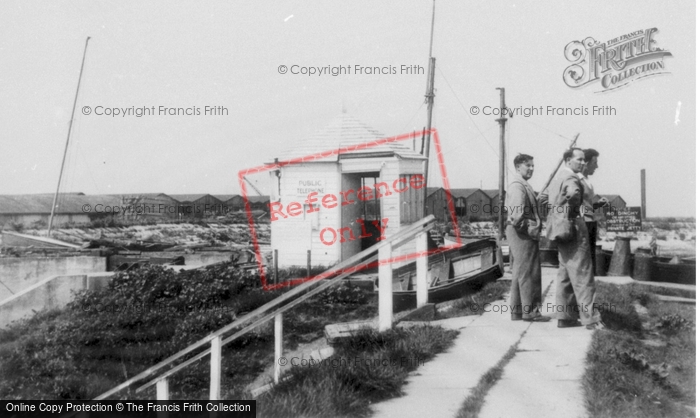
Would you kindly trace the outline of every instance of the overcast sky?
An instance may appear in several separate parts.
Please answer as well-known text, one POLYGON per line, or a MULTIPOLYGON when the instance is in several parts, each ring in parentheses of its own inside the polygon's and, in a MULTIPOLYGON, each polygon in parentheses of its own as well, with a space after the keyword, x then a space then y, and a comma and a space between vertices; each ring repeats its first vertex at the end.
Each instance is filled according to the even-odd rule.
MULTIPOLYGON (((152 192, 238 194, 237 171, 271 161, 281 151, 325 126, 343 109, 389 137, 422 128, 426 122, 425 95, 432 1, 289 1, 165 2, 2 1, 0 11, 0 194, 53 192, 56 186, 86 37, 90 40, 62 190, 98 194, 152 192), (393 67, 397 74, 296 75, 279 73, 279 66, 348 66, 393 67), (158 107, 199 109, 199 115, 97 116, 105 108, 158 107), (224 106, 229 114, 204 116, 205 106, 224 106), (400 74, 401 65, 423 66, 423 74, 400 74)), ((508 107, 588 108, 589 116, 516 116, 507 122, 508 161, 521 151, 535 156, 536 171, 531 183, 539 190, 574 134, 580 133, 579 145, 600 150, 599 170, 592 179, 598 194, 621 194, 629 205, 640 205, 640 169, 646 169, 648 216, 694 216, 696 199, 695 2, 623 1, 485 1, 437 0, 433 54, 437 59, 434 124, 440 133, 451 187, 498 187, 498 126, 493 115, 469 115, 470 107, 499 106, 498 87, 505 87, 508 107), (667 74, 644 78, 616 91, 596 94, 594 85, 572 90, 561 77, 568 64, 563 49, 569 42, 590 37, 601 42, 648 28, 657 28, 656 45, 674 55, 664 59, 667 74), (615 116, 591 116, 593 105, 614 107, 615 116)), ((260 175, 253 179, 266 192, 267 179, 260 175)), ((441 181, 431 168, 431 187, 441 181)))

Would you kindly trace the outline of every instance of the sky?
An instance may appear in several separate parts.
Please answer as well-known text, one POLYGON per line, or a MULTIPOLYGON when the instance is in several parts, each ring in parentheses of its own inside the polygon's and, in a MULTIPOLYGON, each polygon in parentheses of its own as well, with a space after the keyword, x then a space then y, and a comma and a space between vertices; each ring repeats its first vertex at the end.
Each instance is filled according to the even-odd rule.
MULTIPOLYGON (((58 179, 86 38, 90 37, 61 191, 94 194, 149 193, 239 194, 238 171, 272 161, 280 152, 324 127, 343 109, 388 137, 422 129, 427 119, 425 96, 429 53, 432 2, 428 0, 337 1, 293 0, 289 1, 152 2, 122 1, 3 1, 0 5, 0 90, 0 194, 53 193, 58 179), (353 72, 336 76, 296 74, 302 67, 350 67, 353 72), (353 74, 355 66, 394 68, 394 74, 353 74), (158 115, 160 108, 179 108, 194 114, 158 115), (108 115, 111 108, 131 109, 132 115, 108 115), (136 109, 155 109, 155 115, 134 116, 136 109), (205 115, 206 106, 221 107, 220 114, 205 115), (401 75, 401 65, 424 70, 401 75)), ((535 156, 534 189, 540 189, 576 133, 580 146, 599 150, 599 169, 592 178, 597 194, 620 194, 630 206, 640 205, 640 170, 647 170, 647 216, 694 216, 696 211, 696 7, 693 1, 674 2, 672 7, 658 1, 578 2, 550 1, 489 1, 437 0, 433 49, 436 67, 433 126, 439 131, 450 187, 498 188, 498 116, 484 115, 485 106, 499 107, 499 87, 504 87, 509 108, 564 108, 588 110, 588 115, 515 115, 506 124, 507 162, 520 152, 535 156), (571 89, 562 79, 569 64, 564 54, 565 45, 591 37, 600 42, 655 27, 655 45, 673 54, 664 58, 666 74, 643 78, 615 91, 596 93, 600 84, 571 89), (591 115, 593 106, 614 108, 615 115, 591 115)), ((430 186, 441 184, 434 159, 429 174, 430 186)), ((251 179, 265 194, 269 181, 263 174, 251 179)))

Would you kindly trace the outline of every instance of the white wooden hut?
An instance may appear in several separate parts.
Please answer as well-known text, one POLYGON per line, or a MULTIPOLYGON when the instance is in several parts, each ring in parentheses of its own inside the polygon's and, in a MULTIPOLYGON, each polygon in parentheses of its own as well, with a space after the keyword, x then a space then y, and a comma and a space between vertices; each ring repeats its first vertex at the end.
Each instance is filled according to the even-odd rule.
MULTIPOLYGON (((424 180, 426 158, 413 148, 413 139, 377 144, 385 136, 346 113, 341 113, 328 126, 307 139, 297 142, 287 151, 278 155, 279 169, 271 172, 272 192, 270 205, 272 250, 278 250, 279 267, 304 266, 307 261, 307 251, 311 250, 311 264, 330 266, 348 258, 380 239, 380 227, 384 237, 423 217, 423 188, 427 186, 424 180), (351 150, 346 147, 359 146, 351 150)), ((415 252, 415 244, 409 243, 395 251, 394 255, 415 252)))

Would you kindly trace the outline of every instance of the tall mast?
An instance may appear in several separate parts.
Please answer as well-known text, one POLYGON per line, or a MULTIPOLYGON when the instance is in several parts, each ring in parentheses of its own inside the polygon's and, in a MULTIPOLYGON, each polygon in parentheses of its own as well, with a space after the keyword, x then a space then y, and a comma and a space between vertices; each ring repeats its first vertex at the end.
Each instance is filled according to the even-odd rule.
MULTIPOLYGON (((496 120, 500 125, 500 131, 499 174, 499 204, 503 207, 505 203, 505 125, 507 120, 501 111, 502 117, 496 120)), ((505 218, 502 210, 498 210, 498 237, 499 241, 505 239, 505 218)), ((500 108, 505 109, 505 88, 495 88, 500 91, 500 108)))
POLYGON ((423 216, 427 212, 426 208, 428 192, 428 177, 429 169, 430 147, 430 143, 432 124, 432 115, 434 99, 434 87, 435 59, 432 55, 435 14, 435 0, 433 0, 433 4, 429 53, 429 58, 428 79, 426 95, 428 117, 427 122, 427 131, 425 145, 424 149, 425 149, 426 162, 425 167, 425 186, 423 193, 423 205, 424 211, 423 216))
POLYGON ((78 83, 77 87, 70 121, 62 162, 58 182, 51 209, 51 213, 49 218, 47 236, 50 237, 54 216, 63 173, 72 127, 81 81, 88 44, 90 37, 87 37, 85 44, 84 52, 82 60, 78 83))

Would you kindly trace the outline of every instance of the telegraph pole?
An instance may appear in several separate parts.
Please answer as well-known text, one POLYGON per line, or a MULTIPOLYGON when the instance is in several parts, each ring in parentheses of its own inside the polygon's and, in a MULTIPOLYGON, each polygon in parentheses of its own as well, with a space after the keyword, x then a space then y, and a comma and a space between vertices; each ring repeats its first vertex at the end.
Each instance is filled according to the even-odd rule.
POLYGON ((645 169, 642 169, 641 172, 641 218, 643 221, 646 220, 646 176, 645 169))
POLYGON ((426 183, 423 192, 423 206, 424 210, 422 216, 426 216, 427 210, 428 184, 430 149, 430 144, 432 124, 432 115, 434 99, 435 96, 434 91, 435 59, 432 54, 435 14, 435 0, 433 0, 433 5, 431 27, 430 45, 429 54, 429 68, 427 88, 425 96, 426 97, 428 117, 427 120, 427 129, 425 145, 424 149, 426 158, 425 171, 425 181, 426 183))
MULTIPOLYGON (((495 120, 500 124, 500 141, 499 164, 499 203, 502 208, 505 203, 505 127, 507 119, 505 118, 503 110, 506 108, 505 103, 505 88, 495 88, 500 91, 500 98, 501 118, 495 120)), ((502 210, 498 210, 498 240, 500 241, 505 239, 505 218, 502 210)))

